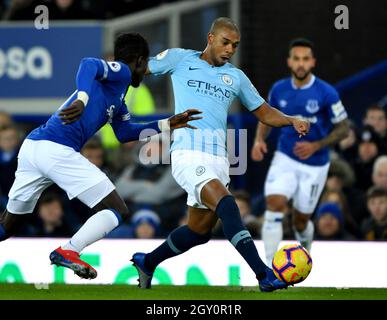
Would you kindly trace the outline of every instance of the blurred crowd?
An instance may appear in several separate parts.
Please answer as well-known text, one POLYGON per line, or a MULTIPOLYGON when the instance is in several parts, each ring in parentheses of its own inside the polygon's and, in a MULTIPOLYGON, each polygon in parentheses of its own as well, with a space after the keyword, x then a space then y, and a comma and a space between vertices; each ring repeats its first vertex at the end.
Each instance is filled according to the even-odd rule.
MULTIPOLYGON (((378 106, 369 106, 363 117, 363 123, 359 126, 352 122, 349 135, 331 152, 332 160, 324 192, 313 216, 316 240, 387 240, 387 122, 385 109, 378 106)), ((169 162, 169 139, 160 135, 154 137, 149 141, 134 142, 118 144, 110 127, 106 126, 84 146, 81 152, 88 160, 105 172, 115 184, 118 192, 125 201, 132 214, 130 219, 109 234, 109 238, 165 238, 176 226, 186 224, 186 194, 173 179, 169 162)), ((28 225, 17 235, 32 237, 70 237, 94 213, 76 198, 70 201, 65 193, 56 185, 52 185, 42 194, 28 225)), ((20 123, 15 123, 10 115, 0 110, 0 211, 6 207, 8 192, 13 182, 17 163, 17 153, 23 139, 30 129, 20 123)), ((260 239, 265 205, 262 195, 262 190, 232 190, 240 210, 243 221, 255 239, 260 239)), ((291 225, 291 213, 284 220, 284 239, 295 239, 291 225)), ((224 238, 220 222, 213 230, 214 238, 224 238)), ((292 206, 290 201, 287 211, 291 212, 292 206)))
POLYGON ((48 7, 50 20, 81 20, 85 19, 100 20, 110 19, 158 6, 167 3, 178 1, 179 0, 116 0, 112 1, 104 0, 0 0, 0 19, 13 21, 22 20, 33 20, 39 15, 35 12, 35 8, 40 5, 44 5, 48 7))

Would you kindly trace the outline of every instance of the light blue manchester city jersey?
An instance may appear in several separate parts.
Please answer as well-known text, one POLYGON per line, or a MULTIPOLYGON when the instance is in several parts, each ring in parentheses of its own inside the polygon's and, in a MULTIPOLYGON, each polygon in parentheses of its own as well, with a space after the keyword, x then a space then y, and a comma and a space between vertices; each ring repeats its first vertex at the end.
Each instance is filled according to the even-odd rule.
POLYGON ((149 69, 152 74, 157 75, 169 73, 171 76, 175 99, 175 113, 180 113, 190 108, 201 109, 203 118, 192 123, 199 130, 193 130, 184 128, 175 130, 171 150, 183 149, 188 150, 197 150, 223 156, 227 155, 226 145, 227 113, 235 97, 239 97, 240 101, 248 110, 253 111, 263 104, 264 100, 244 73, 239 69, 229 63, 219 67, 212 66, 200 58, 201 52, 192 50, 175 48, 166 50, 149 60, 149 69))

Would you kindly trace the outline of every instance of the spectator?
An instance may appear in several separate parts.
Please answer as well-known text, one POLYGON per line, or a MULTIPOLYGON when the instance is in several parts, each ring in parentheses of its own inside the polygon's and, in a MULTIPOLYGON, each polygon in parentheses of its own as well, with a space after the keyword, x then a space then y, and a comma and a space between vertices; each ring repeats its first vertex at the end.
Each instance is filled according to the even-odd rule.
POLYGON ((17 159, 18 151, 20 147, 20 138, 18 130, 13 126, 4 126, 0 131, 0 177, 1 175, 0 184, 0 189, 3 197, 2 201, 7 200, 7 196, 10 189, 14 181, 15 177, 15 172, 17 168, 17 159))
POLYGON ((13 126, 13 122, 11 116, 7 113, 3 111, 0 111, 0 130, 4 128, 4 127, 8 127, 13 126))
POLYGON ((357 150, 358 134, 358 130, 354 122, 349 120, 349 129, 347 137, 343 139, 335 146, 335 150, 337 151, 341 158, 345 159, 346 161, 350 161, 353 159, 357 157, 357 150))
MULTIPOLYGON (((245 191, 241 190, 232 192, 240 212, 241 218, 242 216, 242 221, 253 238, 260 238, 260 231, 262 226, 263 220, 263 216, 258 218, 252 214, 250 202, 250 195, 245 191)), ((217 223, 214 228, 212 232, 214 238, 224 238, 222 223, 219 219, 217 223)))
POLYGON ((160 224, 160 219, 158 215, 153 210, 143 209, 138 211, 133 215, 132 219, 133 237, 140 239, 151 239, 157 237, 160 224))
POLYGON ((375 186, 387 188, 387 155, 382 155, 377 158, 374 164, 372 174, 372 181, 375 186))
POLYGON ((364 240, 387 240, 387 190, 386 188, 374 186, 369 189, 367 193, 367 203, 368 209, 370 213, 370 217, 366 220, 364 222, 362 226, 362 232, 364 240))
POLYGON ((356 182, 355 186, 364 191, 366 191, 372 184, 371 175, 372 177, 372 170, 375 159, 380 155, 381 145, 381 141, 379 137, 375 132, 370 126, 365 126, 361 131, 359 136, 359 140, 357 157, 351 160, 350 161, 356 175, 356 182))
POLYGON ((315 219, 316 230, 315 233, 315 240, 354 240, 354 237, 344 230, 344 218, 341 210, 339 206, 335 203, 327 202, 320 205, 317 209, 315 219))
POLYGON ((167 232, 177 226, 179 218, 185 214, 186 202, 186 195, 183 189, 177 184, 172 175, 169 160, 169 139, 163 140, 160 135, 153 138, 145 145, 138 145, 141 156, 136 156, 134 162, 126 168, 115 182, 117 191, 126 202, 129 208, 135 211, 145 206, 159 213, 162 223, 162 232, 167 232), (153 159, 152 163, 146 163, 143 157, 147 153, 147 160, 153 159))
POLYGON ((373 106, 368 107, 365 114, 363 121, 364 125, 370 125, 379 136, 381 139, 383 143, 384 151, 386 151, 387 145, 387 126, 386 111, 381 106, 375 105, 371 105, 373 106))
POLYGON ((320 200, 320 206, 326 203, 333 203, 339 206, 341 215, 343 219, 342 226, 345 230, 358 237, 360 236, 359 226, 361 222, 356 221, 349 210, 348 201, 343 192, 339 190, 334 190, 326 189, 323 193, 320 200))
POLYGON ((37 209, 36 209, 38 216, 40 219, 36 226, 32 230, 32 235, 42 237, 70 237, 76 230, 67 224, 64 218, 64 212, 63 205, 59 196, 54 193, 47 193, 42 196, 37 205, 37 209))
POLYGON ((345 160, 339 159, 332 159, 325 188, 326 190, 323 195, 322 200, 326 200, 326 193, 332 192, 334 193, 337 191, 344 195, 333 195, 337 199, 341 199, 346 204, 342 204, 345 218, 345 225, 347 229, 358 237, 360 237, 359 228, 364 218, 368 216, 365 195, 363 191, 354 187, 355 178, 355 174, 352 168, 345 160))

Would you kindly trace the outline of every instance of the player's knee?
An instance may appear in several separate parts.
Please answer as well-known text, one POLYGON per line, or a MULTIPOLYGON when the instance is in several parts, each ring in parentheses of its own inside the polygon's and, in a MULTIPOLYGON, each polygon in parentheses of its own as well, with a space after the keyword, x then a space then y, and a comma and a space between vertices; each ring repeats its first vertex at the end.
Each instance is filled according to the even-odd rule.
POLYGON ((128 208, 124 203, 123 206, 120 208, 119 213, 121 215, 122 221, 123 222, 129 219, 130 216, 130 212, 128 208))
POLYGON ((285 213, 287 210, 287 206, 286 199, 282 197, 270 196, 269 195, 266 199, 266 209, 270 211, 276 212, 280 212, 285 213))

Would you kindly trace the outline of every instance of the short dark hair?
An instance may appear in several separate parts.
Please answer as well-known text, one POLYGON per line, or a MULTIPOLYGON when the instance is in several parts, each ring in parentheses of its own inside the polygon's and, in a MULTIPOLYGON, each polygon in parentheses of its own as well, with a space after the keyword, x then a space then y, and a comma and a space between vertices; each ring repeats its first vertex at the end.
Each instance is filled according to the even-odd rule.
POLYGON ((305 38, 296 38, 292 40, 291 41, 289 45, 289 53, 292 48, 301 46, 302 47, 306 47, 310 48, 313 54, 314 54, 314 43, 309 40, 305 38))
POLYGON ((367 113, 370 111, 378 111, 383 112, 386 116, 386 110, 382 107, 378 105, 370 105, 369 108, 368 106, 364 115, 366 118, 367 113))
POLYGON ((44 194, 43 194, 39 201, 38 205, 41 206, 47 204, 49 204, 55 202, 59 202, 61 205, 62 207, 62 202, 60 197, 57 193, 53 192, 48 192, 44 194))
POLYGON ((125 33, 119 35, 116 39, 114 45, 114 59, 117 61, 121 61, 127 63, 129 63, 141 56, 148 58, 149 56, 149 47, 147 42, 144 37, 137 33, 125 33))
POLYGON ((367 201, 374 198, 385 197, 387 197, 387 189, 383 187, 378 186, 374 186, 369 189, 368 188, 367 195, 367 201))

